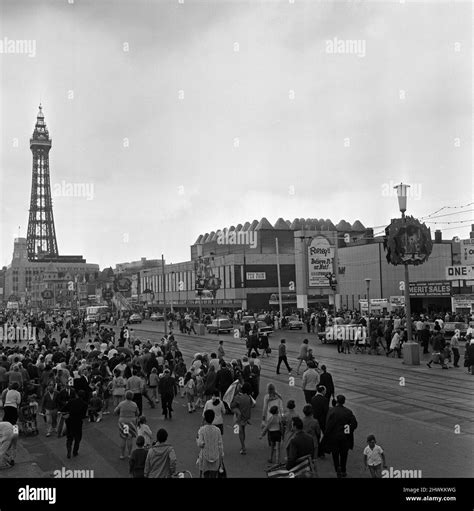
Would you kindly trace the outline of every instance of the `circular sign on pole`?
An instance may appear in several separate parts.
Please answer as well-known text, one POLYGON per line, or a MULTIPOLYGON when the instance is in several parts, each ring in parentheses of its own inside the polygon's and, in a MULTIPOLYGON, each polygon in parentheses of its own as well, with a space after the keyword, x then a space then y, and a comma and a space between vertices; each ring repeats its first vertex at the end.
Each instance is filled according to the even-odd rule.
POLYGON ((414 217, 408 216, 407 217, 393 220, 390 225, 386 228, 386 235, 384 243, 384 247, 387 252, 387 261, 394 265, 406 264, 417 265, 424 263, 428 258, 431 253, 433 245, 431 238, 431 232, 429 228, 414 217))

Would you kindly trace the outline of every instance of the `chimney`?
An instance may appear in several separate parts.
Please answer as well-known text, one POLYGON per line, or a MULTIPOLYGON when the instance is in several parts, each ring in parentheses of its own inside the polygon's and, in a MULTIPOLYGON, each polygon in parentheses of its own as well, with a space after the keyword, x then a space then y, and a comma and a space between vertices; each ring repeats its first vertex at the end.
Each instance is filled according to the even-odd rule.
POLYGON ((435 243, 442 243, 442 231, 440 230, 436 230, 435 233, 435 243))

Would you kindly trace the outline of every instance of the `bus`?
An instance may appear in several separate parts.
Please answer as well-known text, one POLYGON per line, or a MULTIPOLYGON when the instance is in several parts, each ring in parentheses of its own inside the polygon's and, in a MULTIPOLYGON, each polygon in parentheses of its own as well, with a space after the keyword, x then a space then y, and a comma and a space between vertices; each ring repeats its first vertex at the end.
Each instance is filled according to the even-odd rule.
POLYGON ((90 306, 86 308, 86 322, 93 323, 99 321, 106 321, 110 313, 110 308, 107 306, 90 306))

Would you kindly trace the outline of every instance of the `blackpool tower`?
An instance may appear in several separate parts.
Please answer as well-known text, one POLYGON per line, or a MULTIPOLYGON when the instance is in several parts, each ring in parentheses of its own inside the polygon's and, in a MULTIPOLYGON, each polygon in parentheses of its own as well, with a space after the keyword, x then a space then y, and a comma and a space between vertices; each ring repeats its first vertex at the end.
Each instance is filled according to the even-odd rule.
POLYGON ((53 260, 58 258, 58 251, 52 206, 49 165, 49 154, 52 144, 47 127, 44 121, 44 115, 40 104, 35 127, 30 143, 30 147, 33 157, 31 196, 27 237, 27 256, 30 261, 53 260))

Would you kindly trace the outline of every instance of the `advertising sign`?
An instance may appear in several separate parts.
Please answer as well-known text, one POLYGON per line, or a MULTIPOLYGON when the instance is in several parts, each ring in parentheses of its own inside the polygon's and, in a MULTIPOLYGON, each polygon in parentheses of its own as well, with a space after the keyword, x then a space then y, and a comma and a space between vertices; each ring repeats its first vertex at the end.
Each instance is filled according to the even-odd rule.
POLYGON ((246 279, 249 280, 266 280, 266 272, 246 272, 246 279))
POLYGON ((468 240, 463 240, 459 243, 461 243, 461 264, 470 266, 474 265, 474 239, 470 239, 468 240))
POLYGON ((393 307, 404 307, 405 303, 405 299, 404 296, 390 296, 390 305, 393 307))
POLYGON ((474 295, 470 294, 466 294, 468 295, 456 295, 452 297, 453 309, 471 309, 472 305, 474 305, 474 295))
MULTIPOLYGON (((371 311, 377 310, 388 309, 388 300, 386 299, 371 299, 370 302, 370 307, 371 311)), ((359 302, 361 310, 363 310, 367 311, 367 299, 360 299, 359 302)))
POLYGON ((46 300, 52 299, 54 295, 52 290, 43 290, 41 294, 42 298, 46 300))
POLYGON ((460 266, 446 266, 446 280, 467 280, 474 279, 474 266, 458 265, 460 266))
POLYGON ((451 296, 451 283, 447 281, 441 281, 433 282, 410 282, 409 287, 409 292, 410 296, 415 297, 428 297, 451 296))
POLYGON ((123 293, 123 292, 127 292, 130 291, 131 287, 131 280, 125 277, 119 277, 115 279, 114 286, 115 291, 123 293))
POLYGON ((334 248, 326 237, 319 235, 314 237, 308 247, 308 269, 309 287, 329 287, 330 283, 328 279, 328 274, 333 274, 334 248))

